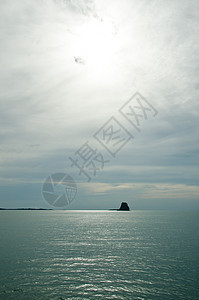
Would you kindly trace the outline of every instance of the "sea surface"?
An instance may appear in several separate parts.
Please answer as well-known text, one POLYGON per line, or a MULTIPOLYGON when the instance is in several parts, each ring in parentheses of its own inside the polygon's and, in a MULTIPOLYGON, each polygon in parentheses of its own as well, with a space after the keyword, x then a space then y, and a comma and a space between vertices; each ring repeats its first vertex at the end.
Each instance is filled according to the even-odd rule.
POLYGON ((132 211, 128 212, 114 211, 0 211, 0 299, 23 299, 27 300, 36 299, 128 299, 156 299, 161 300, 176 299, 199 299, 199 212, 149 211, 132 211))

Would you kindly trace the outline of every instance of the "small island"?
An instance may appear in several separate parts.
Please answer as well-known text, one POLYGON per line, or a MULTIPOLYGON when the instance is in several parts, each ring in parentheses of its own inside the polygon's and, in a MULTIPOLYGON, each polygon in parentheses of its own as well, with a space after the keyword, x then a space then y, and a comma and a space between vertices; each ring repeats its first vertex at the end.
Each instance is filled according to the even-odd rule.
POLYGON ((120 208, 119 207, 118 211, 129 211, 130 209, 127 203, 126 202, 122 202, 120 208))
POLYGON ((127 203, 126 202, 122 202, 119 209, 110 209, 108 210, 121 211, 130 211, 130 209, 127 203))

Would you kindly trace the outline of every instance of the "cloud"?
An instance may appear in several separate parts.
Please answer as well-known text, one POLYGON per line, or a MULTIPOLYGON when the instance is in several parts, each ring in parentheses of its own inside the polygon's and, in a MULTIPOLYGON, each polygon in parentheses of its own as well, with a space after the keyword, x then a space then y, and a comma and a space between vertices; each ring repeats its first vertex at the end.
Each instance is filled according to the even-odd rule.
MULTIPOLYGON (((132 184, 143 184, 147 182, 155 185, 150 190, 156 198, 164 194, 163 190, 169 184, 169 191, 165 194, 178 198, 181 184, 187 199, 189 194, 196 198, 194 190, 198 183, 198 144, 199 108, 198 103, 199 91, 198 76, 199 64, 198 53, 199 49, 198 36, 199 25, 198 16, 199 5, 197 1, 179 0, 169 3, 155 0, 151 1, 83 1, 76 0, 66 1, 59 0, 29 1, 22 0, 15 2, 9 0, 0 4, 0 22, 2 30, 0 51, 2 60, 0 79, 1 85, 0 137, 1 143, 0 150, 2 184, 20 184, 23 180, 39 182, 51 173, 58 171, 71 171, 68 156, 73 154, 87 141, 95 148, 106 155, 110 161, 98 176, 99 183, 91 184, 87 191, 99 194, 132 190, 132 184), (157 117, 149 120, 144 124, 140 133, 135 133, 135 138, 122 149, 114 159, 93 139, 93 134, 113 115, 129 130, 133 130, 131 126, 117 111, 137 90, 159 111, 157 117), (107 33, 112 43, 101 43, 100 29, 107 26, 107 33), (75 63, 74 57, 82 57, 85 64, 75 63), (104 45, 101 52, 107 54, 101 57, 97 49, 100 44, 104 45), (89 63, 82 56, 87 54, 89 63), (88 36, 85 28, 90 28, 88 36), (160 190, 159 183, 164 185, 160 190), (175 185, 178 192, 173 191, 175 185), (113 185, 120 182, 118 186, 113 185)), ((77 182, 80 178, 79 170, 72 170, 77 182)))
POLYGON ((82 183, 80 187, 89 192, 89 193, 93 195, 104 194, 117 193, 121 192, 121 195, 124 190, 128 190, 133 194, 139 195, 139 199, 157 199, 161 200, 166 199, 188 199, 186 200, 193 199, 199 199, 199 186, 195 186, 183 184, 157 183, 144 182, 142 183, 123 183, 113 184, 94 182, 96 183, 82 183))
POLYGON ((132 189, 132 184, 126 184, 128 183, 122 184, 116 184, 114 185, 106 183, 102 183, 98 182, 94 183, 93 182, 91 183, 82 183, 81 186, 83 189, 89 191, 89 193, 96 194, 106 194, 107 192, 116 191, 121 191, 127 189, 132 189))
POLYGON ((195 186, 179 184, 154 184, 152 185, 148 185, 144 190, 141 195, 141 198, 150 199, 185 199, 189 201, 190 200, 194 199, 198 200, 199 199, 198 194, 199 196, 199 186, 195 186))

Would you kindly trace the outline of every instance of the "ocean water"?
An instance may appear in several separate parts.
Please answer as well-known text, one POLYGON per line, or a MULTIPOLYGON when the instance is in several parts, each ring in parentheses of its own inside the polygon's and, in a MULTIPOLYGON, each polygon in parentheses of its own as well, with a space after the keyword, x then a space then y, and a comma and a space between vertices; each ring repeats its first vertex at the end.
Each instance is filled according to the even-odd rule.
POLYGON ((119 212, 115 211, 0 211, 0 299, 88 299, 173 299, 199 299, 199 212, 144 211, 119 212))

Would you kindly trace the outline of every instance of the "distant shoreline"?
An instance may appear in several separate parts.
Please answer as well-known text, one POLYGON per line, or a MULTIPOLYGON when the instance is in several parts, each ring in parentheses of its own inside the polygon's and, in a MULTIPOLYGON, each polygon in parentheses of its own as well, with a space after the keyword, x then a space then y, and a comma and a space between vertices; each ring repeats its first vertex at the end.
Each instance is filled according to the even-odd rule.
POLYGON ((54 210, 52 209, 48 208, 50 209, 46 208, 0 208, 0 210, 54 210))
MULTIPOLYGON (((0 208, 0 211, 15 210, 20 210, 21 212, 21 210, 25 211, 23 210, 28 211, 26 210, 31 211, 29 210, 33 211, 31 210, 35 211, 42 210, 40 211, 44 211, 48 210, 46 211, 52 210, 50 211, 54 210, 53 211, 59 210, 63 210, 63 209, 58 209, 42 208, 0 208)), ((103 209, 106 211, 122 211, 124 210, 116 209, 103 209)), ((83 209, 87 211, 89 209, 83 209)), ((97 211, 100 209, 95 210, 97 211)), ((64 209, 64 211, 65 210, 67 209, 64 209)), ((93 210, 95 209, 90 209, 93 210)), ((100 210, 101 212, 101 209, 100 210)))

